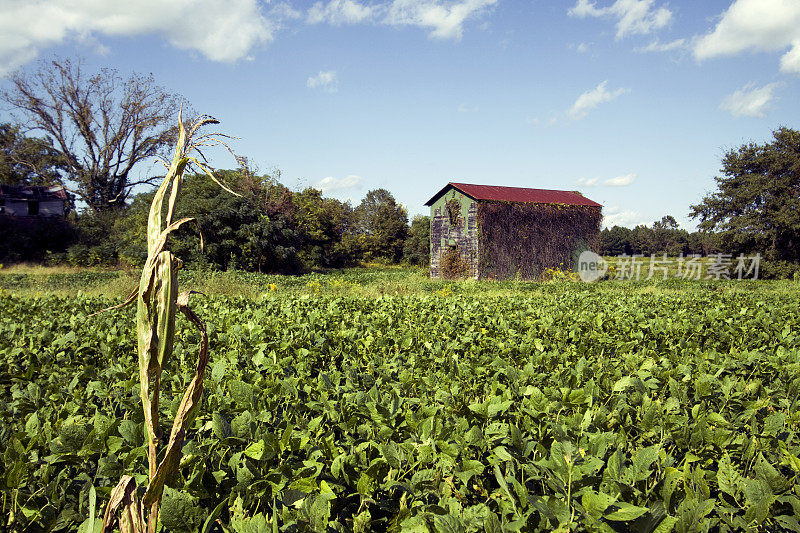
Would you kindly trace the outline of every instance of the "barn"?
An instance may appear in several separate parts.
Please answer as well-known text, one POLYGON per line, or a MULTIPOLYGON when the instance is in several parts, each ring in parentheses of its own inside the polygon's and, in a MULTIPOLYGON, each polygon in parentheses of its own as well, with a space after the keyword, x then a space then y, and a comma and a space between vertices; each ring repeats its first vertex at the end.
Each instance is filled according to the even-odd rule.
POLYGON ((0 185, 0 215, 15 217, 64 217, 69 199, 63 187, 59 186, 50 187, 32 186, 22 186, 0 185))
POLYGON ((424 204, 431 208, 431 226, 430 261, 431 277, 442 278, 506 279, 510 278, 535 279, 547 268, 572 269, 576 256, 583 250, 596 248, 602 217, 602 205, 587 198, 575 191, 568 191, 482 185, 450 182, 424 204))

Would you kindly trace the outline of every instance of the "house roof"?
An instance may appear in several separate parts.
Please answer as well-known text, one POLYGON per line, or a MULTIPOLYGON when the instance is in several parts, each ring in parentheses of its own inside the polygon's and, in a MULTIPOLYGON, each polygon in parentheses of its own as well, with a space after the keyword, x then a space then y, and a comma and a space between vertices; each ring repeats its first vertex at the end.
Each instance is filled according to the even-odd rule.
POLYGON ((434 203, 451 188, 456 189, 475 200, 498 201, 570 205, 602 207, 602 205, 587 198, 577 192, 571 191, 483 185, 470 184, 450 182, 424 205, 429 206, 434 203))
POLYGON ((64 188, 60 186, 49 187, 35 186, 20 186, 4 185, 0 184, 0 199, 21 200, 21 201, 34 200, 42 201, 53 200, 58 200, 67 201, 68 197, 64 188))

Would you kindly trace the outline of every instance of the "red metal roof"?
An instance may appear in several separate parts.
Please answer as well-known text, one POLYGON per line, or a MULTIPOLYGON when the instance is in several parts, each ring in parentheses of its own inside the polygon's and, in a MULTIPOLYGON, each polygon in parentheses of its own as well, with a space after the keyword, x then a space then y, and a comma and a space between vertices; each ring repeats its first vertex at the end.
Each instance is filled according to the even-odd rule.
POLYGON ((450 182, 424 205, 429 206, 436 202, 451 187, 456 189, 476 200, 499 201, 535 203, 574 205, 602 207, 602 205, 587 198, 576 192, 569 191, 512 187, 470 184, 450 182))

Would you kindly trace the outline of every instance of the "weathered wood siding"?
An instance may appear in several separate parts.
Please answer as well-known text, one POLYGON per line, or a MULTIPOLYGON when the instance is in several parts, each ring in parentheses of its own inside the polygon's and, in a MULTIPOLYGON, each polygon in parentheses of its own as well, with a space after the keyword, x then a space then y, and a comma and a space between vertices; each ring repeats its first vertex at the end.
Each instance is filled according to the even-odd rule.
POLYGON ((0 214, 18 217, 36 216, 43 217, 63 217, 65 214, 65 205, 63 201, 59 200, 30 200, 4 199, 0 204, 0 214))
POLYGON ((453 188, 436 201, 431 207, 430 273, 432 278, 439 278, 443 277, 440 265, 441 255, 451 247, 456 247, 463 263, 466 267, 466 276, 477 279, 479 275, 478 264, 478 247, 477 202, 459 191, 453 188), (451 217, 448 208, 448 202, 458 202, 457 219, 451 223, 451 217))

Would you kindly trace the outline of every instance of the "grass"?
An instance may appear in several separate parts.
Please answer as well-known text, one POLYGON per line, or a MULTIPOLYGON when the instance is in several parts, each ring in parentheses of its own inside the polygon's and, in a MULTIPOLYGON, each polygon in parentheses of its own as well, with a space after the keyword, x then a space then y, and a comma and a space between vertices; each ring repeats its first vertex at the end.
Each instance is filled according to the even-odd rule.
MULTIPOLYGON (((375 298, 383 296, 403 296, 464 294, 498 297, 526 294, 547 294, 578 291, 612 293, 620 296, 636 293, 684 293, 691 291, 728 293, 753 291, 794 296, 800 296, 800 284, 792 281, 738 280, 727 281, 667 279, 639 280, 610 280, 589 284, 574 281, 558 280, 541 282, 512 280, 500 281, 451 281, 431 279, 425 267, 370 266, 294 276, 261 274, 238 271, 219 272, 183 270, 178 273, 181 286, 206 294, 251 299, 325 295, 375 298)), ((125 298, 138 284, 138 277, 131 271, 64 267, 17 266, 0 269, 0 289, 12 295, 26 297, 54 295, 66 297, 75 296, 79 293, 88 296, 101 296, 112 299, 125 298)))
POLYGON ((0 264, 0 274, 14 274, 37 275, 68 274, 91 272, 102 272, 115 271, 118 269, 106 267, 84 267, 65 265, 47 266, 35 263, 16 263, 18 264, 4 265, 0 264))

